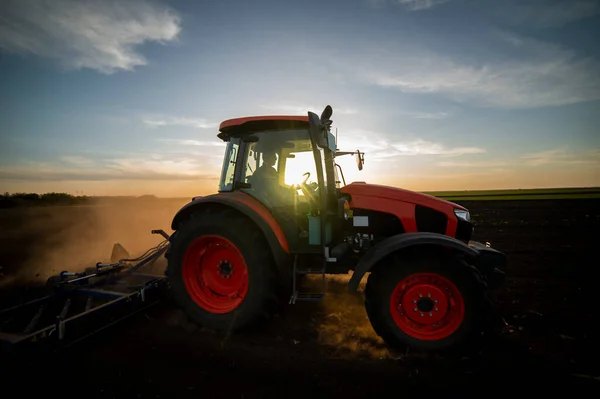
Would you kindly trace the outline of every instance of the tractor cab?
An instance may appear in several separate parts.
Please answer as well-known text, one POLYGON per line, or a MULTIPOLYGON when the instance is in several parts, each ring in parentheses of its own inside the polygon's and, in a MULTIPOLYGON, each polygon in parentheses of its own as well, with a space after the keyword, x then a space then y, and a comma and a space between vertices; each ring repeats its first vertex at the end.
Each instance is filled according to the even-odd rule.
POLYGON ((272 116, 241 118, 224 121, 221 125, 218 137, 227 142, 219 188, 219 192, 241 191, 253 197, 269 210, 283 230, 293 252, 322 253, 322 247, 331 244, 335 223, 341 221, 339 194, 340 182, 338 172, 342 170, 335 165, 336 144, 334 135, 330 131, 332 109, 328 106, 320 117, 310 112, 307 117, 297 116, 272 116))

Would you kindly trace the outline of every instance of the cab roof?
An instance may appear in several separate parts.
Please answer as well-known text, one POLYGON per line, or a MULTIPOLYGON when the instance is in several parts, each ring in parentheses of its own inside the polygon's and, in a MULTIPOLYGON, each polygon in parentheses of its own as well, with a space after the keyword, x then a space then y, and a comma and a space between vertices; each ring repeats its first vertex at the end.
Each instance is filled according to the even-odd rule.
POLYGON ((232 136, 252 133, 258 131, 270 130, 289 129, 308 128, 308 116, 290 115, 271 115, 269 116, 258 116, 244 117, 226 120, 221 123, 219 127, 220 134, 218 134, 218 138, 225 139, 232 136))

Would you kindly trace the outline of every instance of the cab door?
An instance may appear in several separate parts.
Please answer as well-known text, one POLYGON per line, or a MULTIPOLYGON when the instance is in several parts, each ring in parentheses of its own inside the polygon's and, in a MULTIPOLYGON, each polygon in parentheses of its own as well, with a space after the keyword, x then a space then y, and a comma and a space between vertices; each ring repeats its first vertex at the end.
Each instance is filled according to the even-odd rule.
MULTIPOLYGON (((317 175, 319 187, 319 211, 315 217, 311 220, 309 233, 314 237, 318 237, 318 241, 325 248, 330 246, 332 242, 333 234, 334 219, 337 215, 337 203, 335 185, 335 174, 333 158, 335 151, 335 140, 329 130, 329 126, 328 122, 331 115, 331 107, 328 106, 320 117, 311 112, 308 113, 309 125, 309 130, 313 146, 313 152, 317 168, 317 175)), ((313 239, 312 242, 316 243, 317 239, 313 239)))

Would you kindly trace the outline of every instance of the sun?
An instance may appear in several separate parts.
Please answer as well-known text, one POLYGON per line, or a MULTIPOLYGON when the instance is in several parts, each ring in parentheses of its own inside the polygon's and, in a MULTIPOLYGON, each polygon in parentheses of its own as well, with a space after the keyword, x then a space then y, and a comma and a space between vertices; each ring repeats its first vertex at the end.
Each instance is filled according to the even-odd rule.
POLYGON ((306 177, 302 175, 309 171, 310 175, 308 182, 313 182, 317 181, 315 162, 312 151, 307 151, 303 152, 299 152, 293 153, 295 157, 286 159, 285 177, 284 181, 286 185, 292 185, 301 184, 306 177))

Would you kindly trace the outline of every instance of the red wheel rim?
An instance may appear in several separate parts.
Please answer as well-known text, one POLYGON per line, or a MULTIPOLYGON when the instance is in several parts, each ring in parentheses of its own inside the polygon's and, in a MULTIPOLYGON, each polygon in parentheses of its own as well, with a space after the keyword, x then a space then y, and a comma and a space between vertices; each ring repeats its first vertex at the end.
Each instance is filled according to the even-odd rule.
POLYGON ((192 300, 201 308, 212 313, 221 314, 233 311, 243 302, 248 290, 248 273, 246 263, 239 249, 230 241, 220 236, 209 235, 198 238, 190 244, 184 256, 182 272, 184 284, 192 300))
POLYGON ((390 303, 390 310, 394 321, 401 330, 410 336, 418 339, 430 341, 443 339, 454 333, 460 326, 464 318, 465 309, 463 296, 456 286, 448 279, 438 274, 432 273, 419 273, 408 276, 398 283, 392 293, 390 303))

